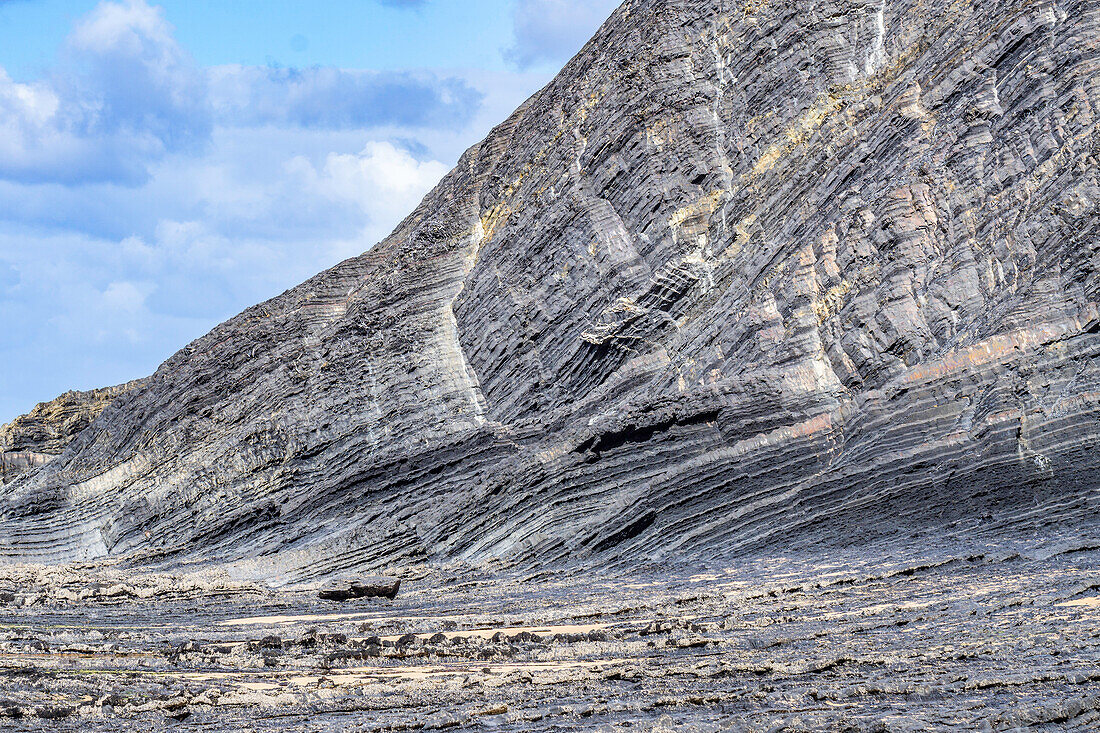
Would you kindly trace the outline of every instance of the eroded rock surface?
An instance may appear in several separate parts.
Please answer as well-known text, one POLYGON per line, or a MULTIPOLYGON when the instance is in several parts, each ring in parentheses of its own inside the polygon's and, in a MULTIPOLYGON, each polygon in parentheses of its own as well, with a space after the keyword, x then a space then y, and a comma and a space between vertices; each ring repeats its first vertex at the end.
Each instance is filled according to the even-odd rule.
POLYGON ((68 444, 97 418, 114 398, 139 387, 143 380, 136 380, 125 384, 112 387, 87 391, 70 391, 51 401, 39 404, 29 413, 0 428, 0 485, 5 484, 47 462, 61 453, 68 444))
POLYGON ((0 729, 23 731, 405 731, 410 730, 525 731, 837 731, 1020 730, 1095 731, 1100 724, 1100 609, 1099 544, 959 545, 935 548, 918 541, 847 552, 756 558, 691 570, 657 564, 624 572, 558 570, 516 574, 440 566, 406 583, 396 601, 370 599, 334 606, 306 588, 267 589, 204 572, 135 574, 101 563, 76 569, 0 567, 0 588, 17 587, 18 602, 0 608, 0 729))
POLYGON ((502 558, 522 563, 730 555, 758 549, 831 547, 926 530, 969 536, 1092 526, 1097 519, 1100 466, 1100 190, 1097 179, 1100 10, 1091 0, 732 2, 720 0, 629 0, 555 80, 474 148, 387 240, 368 251, 227 322, 172 357, 141 387, 116 400, 53 461, 9 485, 0 508, 0 555, 55 562, 141 551, 171 557, 253 558, 256 571, 306 578, 347 567, 398 566, 429 560, 502 558))

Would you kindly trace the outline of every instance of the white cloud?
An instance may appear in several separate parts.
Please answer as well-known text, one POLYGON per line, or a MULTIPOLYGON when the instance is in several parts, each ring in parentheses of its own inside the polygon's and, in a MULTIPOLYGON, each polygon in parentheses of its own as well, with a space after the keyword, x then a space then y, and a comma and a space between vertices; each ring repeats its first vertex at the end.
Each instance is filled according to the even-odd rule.
POLYGON ((144 308, 146 299, 154 287, 148 283, 137 283, 126 281, 116 281, 108 284, 102 295, 104 305, 109 310, 131 313, 136 313, 144 308))
POLYGON ((59 104, 58 96, 45 84, 21 84, 13 82, 7 72, 0 68, 0 114, 5 122, 11 124, 22 123, 32 128, 39 128, 48 123, 57 112, 59 104))
POLYGON ((160 59, 159 66, 166 70, 179 62, 180 53, 161 8, 149 6, 142 0, 126 0, 120 3, 108 2, 101 3, 85 18, 78 23, 70 37, 70 43, 76 48, 97 53, 120 53, 130 57, 151 56, 160 59))
POLYGON ((0 69, 0 134, 4 140, 0 160, 0 177, 29 182, 56 181, 71 184, 108 179, 133 185, 146 179, 146 164, 176 150, 193 149, 207 141, 211 126, 202 73, 175 41, 161 11, 139 0, 122 3, 103 2, 75 28, 62 52, 63 61, 46 80, 27 85, 13 82, 7 73, 0 69))
POLYGON ((410 212, 424 195, 447 171, 447 166, 437 161, 419 161, 407 152, 386 141, 369 142, 360 154, 329 154, 320 170, 302 157, 293 159, 288 165, 288 170, 302 178, 307 189, 330 199, 356 202, 372 220, 395 211, 410 212))

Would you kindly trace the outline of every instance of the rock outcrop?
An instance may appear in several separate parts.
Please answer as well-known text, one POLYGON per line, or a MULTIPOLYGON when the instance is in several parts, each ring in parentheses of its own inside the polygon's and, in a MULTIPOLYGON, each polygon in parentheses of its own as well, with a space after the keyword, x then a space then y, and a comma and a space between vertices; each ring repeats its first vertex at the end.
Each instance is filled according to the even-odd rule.
POLYGON ((47 462, 59 454, 77 435, 91 424, 115 397, 142 385, 142 380, 136 380, 122 385, 87 391, 70 391, 51 401, 38 404, 30 413, 19 417, 0 428, 0 485, 5 484, 47 462))
POLYGON ((318 590, 318 594, 321 599, 339 601, 370 597, 395 598, 400 586, 400 579, 381 576, 369 576, 352 578, 337 578, 331 580, 318 590))
POLYGON ((9 485, 0 507, 0 555, 52 561, 143 551, 174 557, 251 558, 269 570, 321 574, 340 568, 454 558, 551 562, 568 558, 637 559, 843 544, 895 533, 1035 532, 1047 524, 1094 524, 1100 507, 1100 189, 1097 182, 1100 102, 1100 9, 1091 0, 950 2, 946 0, 729 2, 725 0, 629 0, 552 82, 471 150, 394 233, 376 247, 223 324, 171 358, 143 385, 119 397, 54 460, 9 485))

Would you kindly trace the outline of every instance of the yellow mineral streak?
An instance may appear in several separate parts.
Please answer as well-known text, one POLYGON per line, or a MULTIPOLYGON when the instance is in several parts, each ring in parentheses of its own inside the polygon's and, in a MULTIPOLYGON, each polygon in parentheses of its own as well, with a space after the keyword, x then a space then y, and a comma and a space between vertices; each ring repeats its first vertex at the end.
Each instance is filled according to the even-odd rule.
POLYGON ((479 242, 487 242, 491 240, 499 228, 507 222, 512 212, 511 207, 504 203, 499 203, 482 216, 478 223, 475 233, 479 242))
POLYGON ((746 17, 755 15, 769 4, 770 0, 749 0, 743 4, 741 9, 742 15, 746 17))
POLYGON ((754 165, 748 175, 749 178, 755 178, 771 170, 779 160, 804 143, 820 128, 827 118, 841 108, 842 102, 840 98, 831 94, 823 95, 790 126, 781 134, 780 139, 768 147, 754 165))
POLYGON ((734 226, 738 241, 747 240, 750 236, 751 227, 756 223, 757 217, 755 213, 750 213, 734 226))
POLYGON ((818 319, 819 323, 823 323, 828 319, 838 313, 844 305, 845 298, 852 289, 852 283, 846 279, 835 286, 826 291, 823 296, 812 303, 812 307, 818 319))
MULTIPOLYGON (((478 224, 473 233, 484 243, 492 240, 495 234, 509 219, 513 211, 512 206, 508 203, 516 194, 529 174, 538 166, 544 164, 551 151, 556 150, 556 144, 570 128, 563 119, 558 131, 521 169, 514 179, 502 190, 499 202, 482 215, 478 224)), ((602 89, 591 93, 586 101, 577 108, 576 115, 579 120, 579 124, 584 122, 591 111, 602 99, 604 94, 602 89)))
POLYGON ((668 221, 669 227, 675 232, 687 222, 700 217, 709 217, 718 208, 724 193, 720 190, 714 190, 702 198, 683 207, 674 212, 668 221))

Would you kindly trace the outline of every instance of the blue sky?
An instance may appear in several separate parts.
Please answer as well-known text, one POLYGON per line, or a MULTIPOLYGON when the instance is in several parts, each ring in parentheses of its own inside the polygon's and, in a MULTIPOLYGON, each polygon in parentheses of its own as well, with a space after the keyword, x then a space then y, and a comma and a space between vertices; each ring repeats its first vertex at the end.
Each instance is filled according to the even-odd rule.
POLYGON ((617 0, 328 0, 320 4, 281 0, 0 0, 0 424, 65 390, 103 386, 150 374, 169 355, 225 318, 367 248, 386 235, 472 144, 551 77, 618 4, 617 0))

